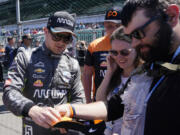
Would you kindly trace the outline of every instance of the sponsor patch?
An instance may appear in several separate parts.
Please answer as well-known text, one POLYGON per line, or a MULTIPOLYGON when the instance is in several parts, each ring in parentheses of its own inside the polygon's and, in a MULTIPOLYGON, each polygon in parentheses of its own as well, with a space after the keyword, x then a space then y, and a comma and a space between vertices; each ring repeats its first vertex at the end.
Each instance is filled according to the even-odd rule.
POLYGON ((43 87, 43 82, 40 80, 36 80, 33 85, 34 86, 39 87, 43 87))
POLYGON ((65 96, 67 95, 67 90, 66 89, 62 90, 54 89, 37 89, 34 91, 33 98, 37 98, 38 96, 39 100, 41 98, 45 99, 43 98, 47 98, 51 97, 53 99, 61 99, 65 96))
POLYGON ((41 75, 33 74, 32 77, 36 79, 44 79, 45 77, 41 75))
POLYGON ((12 83, 11 79, 7 79, 5 82, 5 85, 4 86, 10 85, 12 83))
POLYGON ((37 67, 41 67, 44 68, 45 67, 43 62, 42 63, 41 61, 37 63, 33 66, 37 67))
POLYGON ((74 24, 71 20, 64 18, 60 18, 60 16, 57 20, 57 23, 61 23, 66 24, 72 27, 73 27, 73 23, 74 24))
POLYGON ((38 68, 39 69, 35 69, 34 72, 39 73, 44 73, 46 71, 44 69, 38 68))
POLYGON ((104 62, 100 63, 100 66, 103 67, 107 67, 107 62, 106 61, 102 61, 104 62))
POLYGON ((103 53, 99 55, 102 57, 105 57, 109 54, 107 53, 103 53))

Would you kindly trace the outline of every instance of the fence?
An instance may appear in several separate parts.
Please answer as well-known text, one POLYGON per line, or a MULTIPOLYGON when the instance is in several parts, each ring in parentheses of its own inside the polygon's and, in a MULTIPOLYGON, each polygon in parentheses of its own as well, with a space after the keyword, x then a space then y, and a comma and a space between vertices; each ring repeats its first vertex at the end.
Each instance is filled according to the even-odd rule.
POLYGON ((4 36, 0 36, 0 45, 5 45, 6 43, 6 37, 4 36))
MULTIPOLYGON (((88 44, 95 39, 99 38, 100 37, 104 36, 104 29, 102 28, 98 29, 87 29, 79 30, 75 30, 75 32, 77 36, 77 40, 82 40, 86 41, 87 45, 88 44)), ((44 35, 42 34, 35 34, 37 35, 32 35, 33 39, 33 46, 37 38, 41 43, 44 41, 44 35)), ((7 43, 7 37, 5 36, 0 36, 0 44, 4 45, 4 47, 7 43)), ((18 37, 14 37, 16 38, 16 42, 18 41, 18 37)))
POLYGON ((78 38, 78 40, 83 40, 87 42, 87 44, 88 44, 95 39, 99 38, 100 37, 104 36, 104 29, 100 28, 102 29, 92 29, 88 30, 90 29, 85 30, 87 29, 81 30, 76 30, 75 32, 78 38))

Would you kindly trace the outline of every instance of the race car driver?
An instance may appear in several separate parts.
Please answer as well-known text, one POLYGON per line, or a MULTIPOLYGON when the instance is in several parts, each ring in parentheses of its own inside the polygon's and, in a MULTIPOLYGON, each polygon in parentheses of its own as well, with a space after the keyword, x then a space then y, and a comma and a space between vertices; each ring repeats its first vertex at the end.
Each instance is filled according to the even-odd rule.
MULTIPOLYGON (((51 128, 52 122, 60 120, 60 115, 53 107, 54 105, 66 103, 81 103, 85 102, 85 97, 83 87, 81 81, 80 68, 78 62, 73 58, 69 56, 66 49, 67 45, 71 43, 75 34, 73 32, 75 24, 75 19, 67 12, 57 12, 50 16, 48 20, 47 26, 44 30, 45 37, 45 41, 43 45, 35 49, 29 50, 23 48, 19 48, 18 53, 11 66, 8 72, 8 77, 5 83, 4 88, 3 101, 7 108, 17 116, 23 116, 23 135, 60 135, 63 131, 60 134, 59 130, 52 130, 51 128)), ((74 133, 68 133, 71 134, 76 134, 74 133)))

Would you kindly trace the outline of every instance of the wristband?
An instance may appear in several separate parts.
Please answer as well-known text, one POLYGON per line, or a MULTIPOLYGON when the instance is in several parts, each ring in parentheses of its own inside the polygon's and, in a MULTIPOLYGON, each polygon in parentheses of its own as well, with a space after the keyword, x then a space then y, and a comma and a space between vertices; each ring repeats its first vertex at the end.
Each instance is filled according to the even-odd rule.
POLYGON ((75 117, 76 114, 75 109, 71 104, 69 104, 70 116, 71 118, 75 117))
POLYGON ((73 118, 75 118, 76 114, 76 112, 74 106, 71 105, 73 112, 73 118))

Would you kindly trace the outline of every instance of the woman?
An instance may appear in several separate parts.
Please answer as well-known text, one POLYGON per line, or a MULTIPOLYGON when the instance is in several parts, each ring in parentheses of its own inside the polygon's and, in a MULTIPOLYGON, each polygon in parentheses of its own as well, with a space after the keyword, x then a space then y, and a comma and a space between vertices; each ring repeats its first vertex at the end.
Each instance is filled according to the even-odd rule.
MULTIPOLYGON (((101 100, 105 101, 109 99, 114 94, 115 94, 124 86, 128 79, 131 73, 137 66, 141 65, 140 60, 134 48, 131 47, 131 39, 125 35, 123 33, 123 29, 121 26, 120 31, 116 31, 116 33, 113 33, 111 37, 111 42, 112 48, 108 57, 107 58, 107 62, 108 64, 106 73, 103 81, 97 91, 97 100, 101 100)), ((120 134, 121 128, 122 119, 121 118, 119 119, 111 122, 114 124, 112 126, 110 122, 107 123, 107 127, 105 131, 105 134, 108 135, 116 135, 120 134)))

